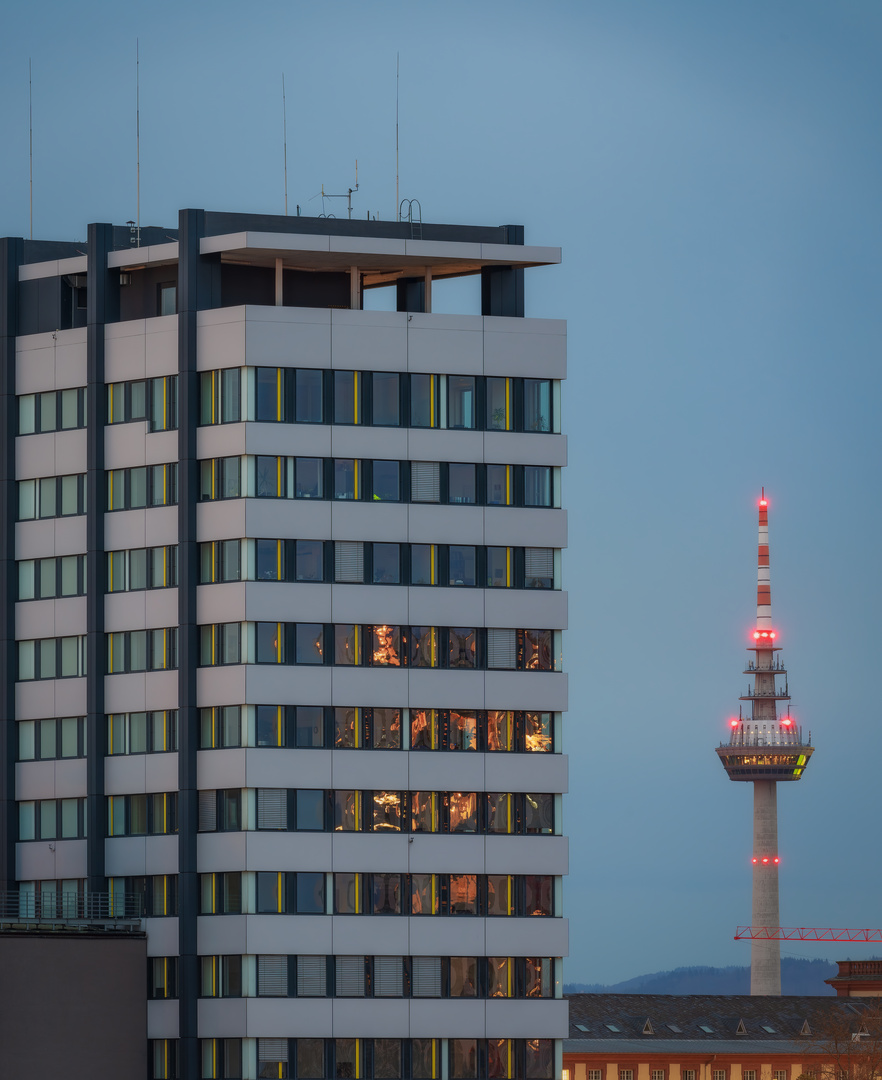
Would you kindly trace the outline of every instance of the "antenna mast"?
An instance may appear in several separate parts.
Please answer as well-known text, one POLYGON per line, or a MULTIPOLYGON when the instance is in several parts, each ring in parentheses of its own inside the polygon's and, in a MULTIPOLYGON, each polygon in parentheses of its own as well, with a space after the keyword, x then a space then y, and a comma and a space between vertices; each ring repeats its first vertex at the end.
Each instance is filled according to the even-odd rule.
POLYGON ((30 239, 33 240, 33 132, 32 109, 32 62, 29 57, 29 217, 30 239))
POLYGON ((137 241, 135 246, 140 247, 140 93, 139 70, 139 39, 136 38, 136 235, 137 241))
POLYGON ((399 220, 399 83, 400 61, 400 53, 396 53, 396 58, 396 205, 396 220, 399 220))
POLYGON ((284 166, 284 186, 285 216, 288 216, 288 196, 287 173, 287 133, 286 110, 285 80, 284 73, 282 74, 282 90, 283 112, 283 144, 284 166))

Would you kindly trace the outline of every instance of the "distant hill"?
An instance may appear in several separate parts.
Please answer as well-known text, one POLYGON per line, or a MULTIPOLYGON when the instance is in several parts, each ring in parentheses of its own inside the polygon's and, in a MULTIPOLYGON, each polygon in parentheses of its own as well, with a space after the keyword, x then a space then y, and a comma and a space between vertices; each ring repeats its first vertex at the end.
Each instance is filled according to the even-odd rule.
MULTIPOLYGON (((716 995, 750 994, 750 967, 733 966, 722 968, 700 967, 685 967, 643 975, 610 985, 571 983, 564 985, 564 993, 635 993, 683 995, 701 994, 716 995)), ((824 980, 835 976, 838 969, 835 963, 820 959, 813 960, 790 958, 782 958, 782 993, 788 995, 828 996, 835 993, 832 987, 826 985, 824 980)))

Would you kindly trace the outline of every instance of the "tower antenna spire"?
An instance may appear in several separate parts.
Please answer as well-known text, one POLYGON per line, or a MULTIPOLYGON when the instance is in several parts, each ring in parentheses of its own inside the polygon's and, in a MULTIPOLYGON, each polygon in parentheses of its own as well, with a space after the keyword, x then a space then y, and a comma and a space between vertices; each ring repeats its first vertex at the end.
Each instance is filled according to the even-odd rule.
POLYGON ((396 185, 395 220, 400 220, 399 188, 399 87, 400 65, 400 53, 396 53, 396 58, 396 162, 396 185))
POLYGON ((29 172, 29 238, 33 241, 33 124, 32 101, 32 61, 29 57, 29 172))
POLYGON ((136 38, 136 246, 140 248, 140 72, 139 49, 139 39, 136 38))
POLYGON ((288 216, 288 191, 287 168, 287 132, 286 109, 285 80, 284 72, 282 74, 282 93, 283 115, 283 147, 284 169, 284 192, 285 216, 288 216))

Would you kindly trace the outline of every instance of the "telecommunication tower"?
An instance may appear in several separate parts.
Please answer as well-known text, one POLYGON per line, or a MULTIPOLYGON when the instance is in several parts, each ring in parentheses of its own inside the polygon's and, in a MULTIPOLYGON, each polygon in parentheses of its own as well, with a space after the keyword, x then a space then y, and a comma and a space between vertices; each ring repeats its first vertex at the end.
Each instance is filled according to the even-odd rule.
MULTIPOLYGON (((739 700, 749 703, 750 717, 740 716, 731 720, 729 742, 720 744, 716 751, 731 780, 754 783, 752 927, 780 927, 778 878, 779 860, 777 833, 777 782, 800 780, 812 754, 811 736, 804 742, 801 728, 789 714, 778 717, 778 702, 788 703, 790 699, 786 670, 779 658, 778 632, 773 628, 771 610, 768 529, 768 503, 763 490, 759 505, 756 627, 752 632, 748 649, 755 657, 747 662, 745 673, 754 680, 739 700)), ((781 995, 780 940, 756 938, 751 941, 751 995, 781 995)))

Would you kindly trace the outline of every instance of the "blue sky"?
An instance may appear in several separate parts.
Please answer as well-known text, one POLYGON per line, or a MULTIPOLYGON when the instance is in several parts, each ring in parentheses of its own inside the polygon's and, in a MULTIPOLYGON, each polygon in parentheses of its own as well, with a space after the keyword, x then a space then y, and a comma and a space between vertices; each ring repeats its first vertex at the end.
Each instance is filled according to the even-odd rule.
MULTIPOLYGON (((568 319, 570 380, 567 388, 570 628, 565 644, 572 703, 566 722, 572 784, 566 807, 572 857, 565 902, 571 922, 570 981, 613 981, 671 965, 747 963, 749 948, 730 939, 750 913, 750 789, 727 781, 713 751, 737 705, 746 632, 753 617, 757 495, 762 484, 770 495, 773 602, 798 719, 812 731, 818 752, 803 782, 779 791, 782 921, 789 925, 881 926, 876 661, 880 635, 880 318, 882 9, 871 2, 641 2, 251 3, 36 3, 5 11, 0 39, 0 235, 28 235, 27 61, 34 70, 34 234, 39 238, 82 239, 88 222, 135 217, 134 56, 141 38, 141 223, 176 225, 178 207, 283 212, 281 75, 287 79, 289 201, 317 214, 320 189, 344 191, 359 160, 356 213, 392 218, 395 207, 395 63, 401 53, 400 196, 420 198, 425 221, 525 224, 527 241, 563 247, 562 266, 527 272, 527 315, 568 319)), ((435 310, 475 311, 478 291, 467 283, 436 286, 435 310)), ((796 945, 789 953, 817 957, 824 948, 796 945)))

